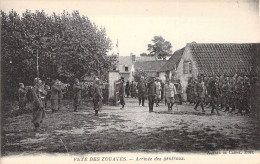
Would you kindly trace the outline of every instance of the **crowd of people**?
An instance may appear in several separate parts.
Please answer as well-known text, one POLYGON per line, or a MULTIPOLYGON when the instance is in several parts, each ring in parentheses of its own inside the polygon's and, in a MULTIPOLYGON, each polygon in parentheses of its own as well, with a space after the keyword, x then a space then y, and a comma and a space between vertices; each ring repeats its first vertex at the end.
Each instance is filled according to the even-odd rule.
MULTIPOLYGON (((51 102, 51 109, 52 113, 56 112, 60 109, 61 105, 61 100, 63 99, 63 95, 67 92, 70 85, 63 83, 57 79, 53 82, 51 86, 47 85, 39 78, 34 78, 34 86, 27 86, 25 87, 23 83, 19 83, 18 95, 19 101, 19 109, 20 113, 24 113, 26 109, 25 108, 28 101, 28 93, 32 96, 32 100, 33 108, 32 106, 33 118, 32 123, 33 123, 36 131, 38 130, 45 116, 45 110, 49 101, 51 102)), ((101 110, 103 97, 102 92, 102 87, 100 84, 100 80, 96 77, 92 86, 93 90, 92 97, 93 95, 93 100, 95 115, 97 116, 100 109, 101 110)), ((84 83, 80 83, 78 78, 76 78, 72 88, 73 92, 73 102, 74 112, 77 112, 82 100, 82 91, 85 91, 88 86, 84 83)))
POLYGON ((259 92, 260 86, 258 81, 256 77, 240 76, 236 74, 232 77, 224 76, 225 75, 219 76, 215 76, 209 77, 206 75, 202 75, 198 77, 198 79, 191 78, 188 83, 186 91, 187 95, 187 101, 191 104, 195 104, 194 108, 196 111, 198 106, 201 106, 202 112, 205 112, 204 107, 211 107, 211 113, 218 112, 220 110, 224 112, 229 112, 231 113, 237 110, 236 114, 240 114, 242 115, 250 113, 254 115, 259 115, 258 104, 259 92))
POLYGON ((183 92, 182 87, 180 80, 173 81, 168 78, 167 79, 165 84, 163 83, 161 79, 154 77, 149 77, 146 79, 142 76, 138 81, 136 85, 136 83, 132 81, 131 84, 127 80, 125 87, 125 92, 123 92, 123 86, 124 81, 122 77, 123 84, 122 82, 121 86, 120 97, 120 102, 124 102, 124 103, 121 103, 122 107, 121 109, 123 109, 125 105, 124 96, 128 97, 127 98, 131 95, 132 99, 137 97, 139 102, 139 106, 145 106, 145 100, 148 100, 149 108, 149 112, 153 112, 153 108, 154 106, 158 107, 160 102, 166 101, 164 103, 168 106, 168 110, 172 110, 173 106, 177 99, 180 106, 182 103, 182 96, 183 92))
MULTIPOLYGON (((258 104, 260 84, 256 78, 251 78, 235 75, 232 77, 219 76, 209 77, 205 75, 200 75, 198 79, 192 78, 188 81, 186 92, 188 103, 195 105, 194 109, 198 111, 198 106, 201 106, 202 112, 205 112, 204 107, 211 107, 211 114, 215 111, 219 114, 219 110, 231 113, 237 109, 236 113, 242 115, 251 113, 259 116, 258 104)), ((183 89, 179 79, 174 81, 172 79, 166 78, 166 82, 164 83, 158 78, 152 77, 146 78, 142 77, 136 82, 132 81, 131 84, 128 80, 124 85, 124 78, 119 79, 119 99, 122 106, 121 109, 125 109, 125 97, 138 98, 139 106, 145 106, 145 100, 148 100, 149 112, 153 112, 154 106, 158 107, 163 100, 168 108, 168 111, 172 111, 174 103, 182 104, 183 89)), ((19 83, 18 95, 19 97, 19 108, 20 112, 24 112, 27 101, 27 94, 29 90, 33 100, 33 119, 32 121, 37 131, 45 116, 45 111, 49 100, 51 103, 51 110, 53 113, 59 111, 63 95, 67 92, 70 85, 63 83, 56 79, 51 86, 47 85, 38 78, 34 78, 34 86, 29 86, 25 87, 23 83, 19 83)), ((97 117, 102 105, 103 95, 102 90, 102 86, 99 79, 95 78, 92 87, 92 94, 93 108, 97 117)), ((73 92, 73 102, 74 112, 77 112, 82 100, 82 90, 83 92, 87 87, 76 78, 72 88, 73 92)))

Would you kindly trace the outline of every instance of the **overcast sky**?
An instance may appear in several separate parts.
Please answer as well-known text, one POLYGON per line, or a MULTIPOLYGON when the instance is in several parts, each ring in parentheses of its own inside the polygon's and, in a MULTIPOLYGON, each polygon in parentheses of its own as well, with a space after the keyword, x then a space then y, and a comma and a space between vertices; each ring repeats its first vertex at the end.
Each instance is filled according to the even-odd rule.
POLYGON ((167 0, 133 0, 129 1, 117 0, 88 0, 90 1, 82 0, 40 0, 36 1, 30 0, 0 0, 1 5, 1 9, 7 12, 13 9, 21 15, 27 8, 32 11, 39 10, 44 10, 47 14, 56 13, 60 13, 64 10, 71 12, 78 9, 79 13, 88 17, 99 26, 105 27, 107 32, 108 37, 112 40, 114 48, 110 53, 117 51, 115 46, 118 38, 119 46, 119 51, 120 55, 124 56, 128 55, 132 52, 137 55, 143 52, 147 52, 147 44, 152 43, 153 36, 159 35, 171 42, 174 51, 183 47, 188 43, 195 41, 198 43, 245 43, 260 42, 259 9, 259 3, 255 0, 200 0, 195 2, 190 0, 177 0, 173 1, 167 0))

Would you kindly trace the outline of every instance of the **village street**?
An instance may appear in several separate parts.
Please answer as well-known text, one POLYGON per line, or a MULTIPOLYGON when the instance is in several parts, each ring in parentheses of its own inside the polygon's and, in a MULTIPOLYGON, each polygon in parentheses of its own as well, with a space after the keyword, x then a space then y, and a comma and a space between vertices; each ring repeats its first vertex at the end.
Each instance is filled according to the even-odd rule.
POLYGON ((154 113, 148 113, 147 101, 144 107, 139 107, 137 99, 126 98, 126 109, 120 111, 120 106, 104 106, 98 117, 94 115, 94 111, 89 107, 87 103, 83 103, 77 113, 72 112, 71 102, 63 102, 63 109, 53 114, 48 110, 40 132, 34 132, 31 121, 32 117, 31 113, 21 115, 14 117, 10 117, 3 120, 2 150, 4 155, 42 153, 48 153, 55 152, 64 153, 109 152, 119 151, 124 152, 162 152, 204 152, 212 150, 221 150, 240 149, 247 150, 254 149, 259 149, 259 126, 257 126, 257 122, 254 118, 247 116, 240 116, 233 113, 228 113, 220 112, 220 116, 216 115, 210 115, 210 109, 206 107, 206 113, 204 114, 199 111, 195 111, 191 105, 174 106, 173 111, 168 112, 164 103, 160 103, 160 107, 154 107, 154 113))

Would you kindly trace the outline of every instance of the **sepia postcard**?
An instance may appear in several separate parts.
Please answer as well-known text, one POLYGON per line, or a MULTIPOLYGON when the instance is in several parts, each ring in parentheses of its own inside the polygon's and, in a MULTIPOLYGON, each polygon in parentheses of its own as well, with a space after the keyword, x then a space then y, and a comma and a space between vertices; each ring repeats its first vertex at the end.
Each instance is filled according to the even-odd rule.
POLYGON ((99 163, 197 163, 260 164, 259 124, 260 112, 260 25, 259 0, 91 0, 0 0, 1 12, 1 136, 1 164, 25 164, 34 163, 45 164, 60 163, 64 164, 99 163))

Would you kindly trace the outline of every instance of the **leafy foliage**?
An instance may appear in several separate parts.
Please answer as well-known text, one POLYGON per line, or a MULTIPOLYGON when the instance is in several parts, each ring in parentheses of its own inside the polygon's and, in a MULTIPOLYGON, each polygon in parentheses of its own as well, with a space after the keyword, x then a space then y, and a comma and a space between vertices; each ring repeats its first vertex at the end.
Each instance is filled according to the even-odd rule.
POLYGON ((26 85, 31 85, 34 78, 37 76, 36 65, 37 57, 36 59, 37 52, 39 57, 39 74, 40 78, 44 79, 48 78, 53 79, 59 78, 80 77, 87 73, 93 72, 99 76, 104 74, 111 64, 105 57, 112 46, 111 41, 106 35, 106 31, 105 28, 100 28, 93 23, 85 16, 80 16, 79 12, 75 11, 70 14, 65 11, 60 15, 54 13, 49 16, 43 11, 37 11, 33 13, 27 10, 20 16, 13 10, 7 14, 1 10, 1 22, 2 28, 1 37, 2 59, 3 76, 5 77, 3 80, 3 85, 8 92, 9 92, 17 86, 19 82, 23 82, 26 85))
POLYGON ((158 59, 166 59, 166 56, 170 56, 172 53, 172 49, 171 51, 172 46, 170 42, 165 40, 162 36, 154 36, 153 41, 152 39, 153 44, 148 44, 148 49, 146 49, 150 52, 149 55, 152 56, 157 56, 158 59))
POLYGON ((138 81, 142 78, 140 77, 144 77, 144 79, 147 79, 148 76, 146 72, 142 70, 136 70, 135 74, 133 75, 135 80, 136 81, 138 81))

